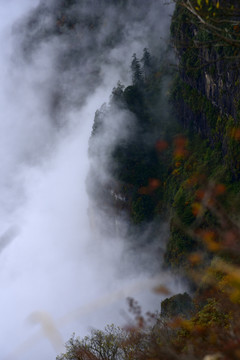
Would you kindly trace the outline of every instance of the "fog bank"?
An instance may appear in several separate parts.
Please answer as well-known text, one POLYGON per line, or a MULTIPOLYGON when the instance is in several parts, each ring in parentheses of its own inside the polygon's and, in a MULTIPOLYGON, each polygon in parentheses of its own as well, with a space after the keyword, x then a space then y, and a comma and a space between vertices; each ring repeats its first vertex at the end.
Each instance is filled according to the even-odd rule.
MULTIPOLYGON (((80 24, 73 36, 68 27, 61 29, 61 35, 51 30, 58 10, 56 1, 47 2, 11 0, 7 3, 0 2, 1 23, 0 30, 2 48, 0 56, 1 78, 0 100, 1 106, 0 135, 0 163, 1 169, 0 190, 1 214, 0 237, 0 258, 1 318, 0 359, 48 360, 53 359, 74 331, 84 337, 92 326, 101 328, 108 323, 124 323, 125 318, 122 312, 126 311, 125 298, 130 295, 140 299, 146 310, 159 308, 160 298, 152 293, 152 288, 160 280, 152 278, 154 274, 138 264, 148 263, 148 254, 139 259, 135 253, 126 253, 126 245, 123 239, 116 237, 102 238, 89 220, 89 204, 85 183, 88 171, 88 144, 95 112, 103 102, 107 102, 112 89, 119 80, 126 82, 129 76, 128 69, 132 53, 140 51, 147 45, 156 17, 156 7, 159 1, 151 1, 146 19, 141 17, 145 8, 139 7, 137 14, 132 7, 128 19, 119 20, 118 27, 127 24, 119 41, 105 47, 106 38, 113 32, 112 25, 117 16, 115 7, 95 9, 112 21, 102 28, 103 21, 92 35, 80 24), (78 51, 74 63, 68 61, 73 57, 73 50, 78 51), (86 30, 86 34, 79 39, 79 33, 86 30), (31 22, 32 16, 37 16, 36 20, 31 22), (94 41, 94 47, 89 45, 94 41)), ((88 16, 96 2, 83 2, 81 17, 88 16)), ((161 281, 170 284, 168 274, 162 274, 161 281)), ((161 26, 163 32, 167 31, 168 22, 165 18, 161 26)), ((77 13, 79 7, 67 9, 67 14, 77 13)), ((171 281, 172 290, 178 291, 181 286, 171 281)))

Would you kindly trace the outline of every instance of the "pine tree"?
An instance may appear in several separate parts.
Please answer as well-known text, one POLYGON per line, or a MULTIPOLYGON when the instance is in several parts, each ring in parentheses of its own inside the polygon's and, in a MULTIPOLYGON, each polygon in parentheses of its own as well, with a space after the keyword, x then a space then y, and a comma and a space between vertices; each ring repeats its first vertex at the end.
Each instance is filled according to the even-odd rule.
POLYGON ((143 81, 143 76, 140 62, 138 58, 137 59, 135 52, 133 55, 133 59, 131 64, 132 78, 133 85, 140 86, 142 85, 143 81))
POLYGON ((144 48, 143 56, 141 60, 143 71, 143 76, 145 81, 151 75, 153 71, 153 64, 151 55, 147 48, 144 48))
POLYGON ((117 86, 113 88, 110 100, 110 104, 116 104, 120 106, 122 103, 123 105, 124 99, 123 101, 124 85, 119 81, 118 80, 117 86))

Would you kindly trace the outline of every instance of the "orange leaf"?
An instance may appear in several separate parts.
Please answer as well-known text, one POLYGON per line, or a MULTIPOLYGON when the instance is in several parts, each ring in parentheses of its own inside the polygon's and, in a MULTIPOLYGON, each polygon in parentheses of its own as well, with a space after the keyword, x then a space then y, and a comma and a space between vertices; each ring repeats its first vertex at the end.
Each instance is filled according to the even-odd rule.
POLYGON ((158 142, 157 140, 156 146, 156 150, 160 152, 161 152, 167 149, 168 147, 168 143, 164 140, 159 140, 158 142))

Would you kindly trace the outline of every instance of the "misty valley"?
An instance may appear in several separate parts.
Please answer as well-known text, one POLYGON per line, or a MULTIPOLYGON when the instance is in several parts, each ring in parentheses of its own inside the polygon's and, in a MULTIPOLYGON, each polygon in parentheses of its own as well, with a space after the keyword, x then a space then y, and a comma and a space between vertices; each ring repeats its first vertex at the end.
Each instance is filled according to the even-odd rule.
POLYGON ((2 112, 0 138, 1 174, 0 186, 1 212, 0 245, 0 273, 2 333, 0 337, 0 359, 38 360, 175 360, 201 360, 240 359, 240 127, 240 88, 239 75, 240 7, 239 1, 199 0, 52 0, 12 0, 0 5, 2 50, 0 55, 1 73, 0 99, 2 112))

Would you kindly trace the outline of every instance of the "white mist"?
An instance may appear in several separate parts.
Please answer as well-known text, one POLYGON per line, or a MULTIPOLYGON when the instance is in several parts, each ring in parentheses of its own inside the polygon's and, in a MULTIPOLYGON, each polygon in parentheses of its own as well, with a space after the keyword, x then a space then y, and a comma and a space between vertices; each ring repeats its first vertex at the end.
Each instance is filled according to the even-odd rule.
POLYGON ((51 76, 52 56, 50 47, 42 51, 36 61, 30 66, 15 67, 14 54, 14 41, 12 41, 11 28, 15 21, 38 2, 31 0, 11 0, 6 3, 0 0, 1 25, 0 32, 1 36, 0 73, 1 84, 0 97, 1 110, 0 129, 0 167, 1 171, 0 188, 1 213, 0 238, 0 312, 1 316, 0 359, 41 360, 55 359, 56 355, 63 350, 63 343, 68 340, 73 332, 85 336, 91 327, 103 327, 108 323, 123 323, 125 319, 121 312, 125 307, 125 297, 136 296, 140 291, 143 300, 150 309, 159 307, 160 299, 151 294, 152 284, 147 274, 135 274, 131 265, 128 273, 124 270, 124 276, 118 273, 124 260, 124 242, 116 239, 106 241, 98 237, 89 224, 88 211, 88 200, 85 188, 85 181, 88 170, 88 143, 95 111, 102 103, 107 101, 112 88, 117 82, 120 76, 115 69, 109 68, 102 84, 88 98, 85 106, 79 110, 67 111, 68 122, 72 124, 65 129, 57 130, 50 121, 45 106, 45 91, 47 92, 47 79, 51 76))

